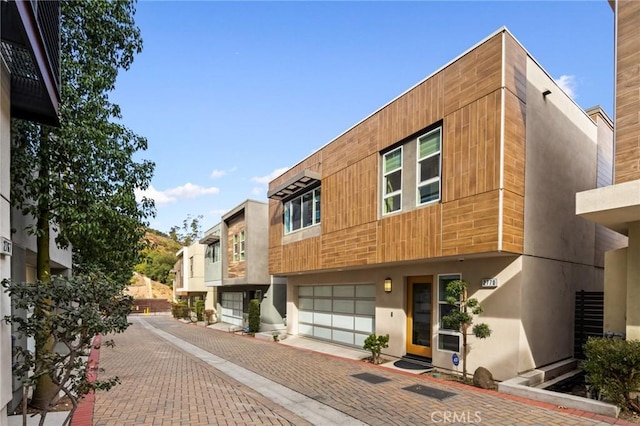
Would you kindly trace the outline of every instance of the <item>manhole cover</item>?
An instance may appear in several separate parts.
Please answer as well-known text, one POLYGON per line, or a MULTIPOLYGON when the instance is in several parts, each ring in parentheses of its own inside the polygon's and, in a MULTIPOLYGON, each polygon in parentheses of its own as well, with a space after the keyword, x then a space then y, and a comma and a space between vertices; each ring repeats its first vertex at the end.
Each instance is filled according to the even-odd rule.
POLYGON ((379 376, 368 373, 359 373, 361 374, 356 374, 351 376, 362 380, 363 380, 369 383, 376 384, 385 382, 391 380, 384 377, 379 376))
POLYGON ((413 385, 402 389, 413 392, 421 395, 440 400, 444 400, 445 399, 457 395, 454 393, 450 392, 430 387, 422 385, 413 385))

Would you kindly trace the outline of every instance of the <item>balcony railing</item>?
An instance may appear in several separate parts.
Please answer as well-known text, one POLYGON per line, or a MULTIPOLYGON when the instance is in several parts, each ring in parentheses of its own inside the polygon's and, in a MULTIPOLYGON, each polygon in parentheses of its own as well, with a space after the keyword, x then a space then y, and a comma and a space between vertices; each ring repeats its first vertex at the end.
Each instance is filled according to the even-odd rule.
POLYGON ((60 2, 56 0, 37 1, 33 0, 11 0, 0 2, 1 28, 1 36, 0 53, 11 74, 11 112, 13 117, 26 119, 52 125, 59 125, 58 110, 60 99, 60 2))

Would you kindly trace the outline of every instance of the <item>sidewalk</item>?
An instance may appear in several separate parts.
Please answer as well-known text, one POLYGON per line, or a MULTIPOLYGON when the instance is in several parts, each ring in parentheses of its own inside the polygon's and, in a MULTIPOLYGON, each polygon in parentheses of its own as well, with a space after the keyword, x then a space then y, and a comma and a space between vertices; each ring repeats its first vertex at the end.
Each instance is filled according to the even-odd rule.
POLYGON ((324 353, 292 346, 295 342, 307 344, 306 339, 291 339, 289 344, 278 343, 180 322, 165 316, 131 318, 133 325, 123 334, 114 336, 116 348, 101 348, 100 367, 105 369, 101 377, 119 376, 122 382, 110 391, 96 393, 93 425, 199 425, 282 424, 305 425, 361 424, 380 425, 451 424, 522 425, 591 425, 626 424, 619 420, 566 409, 454 383, 361 362, 356 349, 352 359, 334 356, 326 345, 324 353))

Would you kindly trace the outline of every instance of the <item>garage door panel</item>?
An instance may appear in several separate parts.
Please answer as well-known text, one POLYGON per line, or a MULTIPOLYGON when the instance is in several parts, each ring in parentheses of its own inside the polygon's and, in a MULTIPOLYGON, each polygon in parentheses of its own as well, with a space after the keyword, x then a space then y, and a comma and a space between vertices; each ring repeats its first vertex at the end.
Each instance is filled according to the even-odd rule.
POLYGON ((373 333, 374 327, 374 322, 373 318, 357 317, 355 319, 354 329, 361 332, 365 332, 369 334, 373 333))
POLYGON ((315 312, 313 316, 313 324, 315 325, 319 325, 329 327, 331 327, 332 323, 332 315, 328 313, 323 313, 315 312))
POLYGON ((353 332, 338 330, 333 330, 333 338, 332 340, 336 342, 351 345, 355 344, 354 343, 354 334, 353 332))
POLYGON ((375 330, 375 300, 376 286, 372 284, 356 284, 352 285, 327 285, 305 286, 298 287, 298 305, 299 309, 298 320, 298 334, 351 346, 362 347, 364 340, 375 330))
POLYGON ((338 315, 334 314, 333 316, 333 320, 332 324, 334 328, 336 328, 352 330, 354 329, 354 317, 352 316, 342 315, 338 315))
POLYGON ((322 339, 327 340, 331 340, 332 336, 332 330, 329 328, 314 326, 313 329, 313 336, 322 339))

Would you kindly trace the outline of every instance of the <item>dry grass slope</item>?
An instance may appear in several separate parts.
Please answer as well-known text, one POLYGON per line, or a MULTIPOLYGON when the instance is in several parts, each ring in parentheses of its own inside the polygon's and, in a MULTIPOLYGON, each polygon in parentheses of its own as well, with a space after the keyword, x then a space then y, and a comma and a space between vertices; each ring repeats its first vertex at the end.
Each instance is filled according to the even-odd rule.
POLYGON ((168 286, 164 284, 151 280, 143 275, 136 273, 135 272, 130 284, 125 293, 130 295, 137 299, 148 299, 152 298, 163 299, 171 301, 172 299, 172 289, 168 286))

